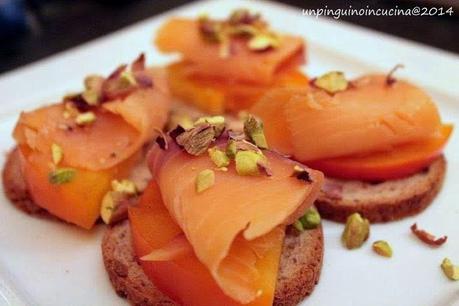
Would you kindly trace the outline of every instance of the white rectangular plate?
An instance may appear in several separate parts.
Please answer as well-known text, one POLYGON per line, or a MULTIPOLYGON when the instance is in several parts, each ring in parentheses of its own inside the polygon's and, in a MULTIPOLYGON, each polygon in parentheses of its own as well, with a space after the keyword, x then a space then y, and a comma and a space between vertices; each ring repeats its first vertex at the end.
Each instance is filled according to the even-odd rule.
MULTIPOLYGON (((225 16, 236 7, 249 7, 259 11, 279 30, 303 36, 307 40, 308 60, 305 70, 313 76, 331 69, 344 71, 351 77, 364 73, 388 70, 398 63, 404 63, 406 68, 397 75, 416 82, 426 88, 438 104, 445 122, 459 123, 459 90, 457 74, 459 70, 459 56, 332 20, 302 16, 301 9, 261 1, 204 1, 185 6, 126 28, 102 38, 1 76, 0 81, 1 104, 0 116, 0 149, 4 154, 13 144, 11 132, 20 111, 55 101, 66 92, 80 89, 83 76, 94 72, 107 73, 119 64, 130 61, 145 50, 150 64, 163 64, 172 58, 159 54, 151 45, 153 33, 164 20, 173 15, 195 16, 203 11, 218 16, 225 16)), ((455 132, 447 148, 448 172, 444 187, 432 206, 420 215, 397 222, 372 226, 370 241, 360 249, 353 251, 345 250, 339 241, 343 225, 324 221, 325 237, 325 258, 320 282, 313 294, 303 304, 316 305, 391 306, 395 305, 414 306, 425 305, 444 306, 459 305, 459 284, 447 280, 438 266, 445 256, 459 263, 459 194, 457 190, 459 182, 459 136, 455 132), (408 228, 415 222, 435 233, 449 235, 448 242, 438 249, 429 248, 415 239, 408 228), (380 239, 390 241, 394 250, 394 258, 386 259, 375 255, 371 250, 371 242, 380 239)), ((103 231, 102 225, 88 232, 61 223, 29 217, 11 206, 0 191, 0 305, 128 305, 116 295, 104 270, 100 252, 100 241, 103 231)), ((1 154, 0 165, 5 161, 1 154)))

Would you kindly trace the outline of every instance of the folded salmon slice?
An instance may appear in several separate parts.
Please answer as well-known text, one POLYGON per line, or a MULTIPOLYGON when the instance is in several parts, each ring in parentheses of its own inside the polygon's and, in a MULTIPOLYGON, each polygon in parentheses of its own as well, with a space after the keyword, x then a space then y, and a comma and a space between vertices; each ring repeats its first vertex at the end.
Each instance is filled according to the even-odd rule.
MULTIPOLYGON (((162 255, 154 260, 140 260, 144 272, 160 290, 181 305, 190 306, 199 306, 203 305, 212 306, 236 306, 241 304, 224 294, 211 275, 207 268, 197 258, 179 226, 175 223, 162 201, 158 185, 153 180, 143 194, 137 206, 129 208, 129 217, 133 239, 134 248, 137 256, 145 259, 145 255, 150 258, 152 254, 156 256, 162 255)), ((275 289, 284 233, 284 229, 278 228, 269 236, 264 237, 257 243, 252 243, 252 249, 257 256, 257 261, 255 265, 255 269, 259 275, 256 281, 257 285, 262 291, 260 295, 247 306, 265 306, 272 305, 275 289)), ((233 267, 233 273, 241 273, 237 267, 233 267)))
POLYGON ((14 136, 18 144, 28 146, 34 150, 50 155, 51 145, 56 142, 64 151, 64 161, 68 166, 97 171, 110 168, 127 159, 142 147, 145 142, 153 138, 163 126, 167 120, 169 105, 166 95, 155 89, 143 89, 135 92, 123 100, 117 100, 104 104, 95 111, 96 118, 95 122, 85 127, 68 130, 65 126, 72 126, 74 119, 63 117, 64 107, 62 103, 44 107, 31 112, 23 112, 14 131, 14 136))
POLYGON ((267 138, 272 147, 288 154, 293 154, 296 159, 304 162, 312 160, 382 151, 389 150, 395 146, 427 139, 438 136, 441 128, 441 120, 437 109, 429 96, 422 90, 404 81, 397 81, 389 87, 386 83, 386 76, 380 75, 371 75, 356 80, 350 89, 331 95, 322 90, 316 88, 306 89, 280 89, 265 96, 251 111, 256 114, 265 122, 267 138), (288 127, 281 131, 280 127, 288 127))
POLYGON ((173 142, 170 148, 164 151, 156 147, 149 157, 151 170, 160 188, 163 202, 174 221, 178 224, 199 260, 208 270, 215 281, 224 293, 239 303, 245 304, 254 300, 261 292, 257 280, 260 276, 255 267, 257 260, 257 254, 262 255, 266 250, 263 242, 271 240, 270 235, 281 235, 280 227, 294 222, 313 202, 317 196, 323 179, 322 172, 307 169, 313 182, 306 182, 291 176, 296 163, 272 152, 266 152, 273 175, 269 177, 265 176, 239 176, 231 165, 227 171, 216 171, 215 184, 204 192, 198 194, 195 189, 196 174, 205 169, 214 169, 214 165, 207 155, 195 157, 183 152, 173 142))
POLYGON ((263 52, 254 52, 246 48, 246 39, 231 39, 230 56, 223 58, 219 55, 219 44, 209 43, 202 38, 199 29, 199 24, 196 20, 180 18, 175 18, 166 22, 158 31, 155 42, 160 51, 169 53, 174 52, 179 52, 186 61, 193 62, 196 73, 208 77, 223 78, 234 81, 244 81, 262 84, 268 84, 272 82, 277 71, 283 68, 291 61, 303 56, 303 42, 302 38, 286 35, 282 36, 280 47, 263 52))

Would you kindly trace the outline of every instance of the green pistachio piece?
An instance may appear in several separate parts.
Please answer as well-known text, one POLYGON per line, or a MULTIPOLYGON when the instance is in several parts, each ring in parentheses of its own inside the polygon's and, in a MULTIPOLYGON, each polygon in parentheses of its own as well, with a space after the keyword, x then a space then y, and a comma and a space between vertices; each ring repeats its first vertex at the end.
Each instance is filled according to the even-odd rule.
POLYGON ((248 115, 245 121, 244 122, 244 132, 248 139, 258 147, 262 149, 267 149, 268 145, 264 134, 263 123, 252 115, 248 115))
POLYGON ((353 249, 358 248, 368 239, 370 230, 370 225, 368 219, 362 218, 359 213, 355 213, 347 217, 346 225, 342 236, 342 240, 345 246, 349 249, 353 249))
POLYGON ((105 194, 105 195, 102 200, 100 212, 100 215, 102 219, 105 224, 110 224, 111 218, 115 209, 115 207, 114 192, 110 191, 105 194))
POLYGON ((226 150, 226 154, 230 159, 234 159, 236 155, 237 151, 237 145, 235 141, 233 140, 229 140, 227 144, 226 150))
POLYGON ((52 159, 54 164, 57 165, 59 164, 63 157, 63 151, 61 147, 58 144, 54 143, 51 145, 51 149, 52 159))
POLYGON ((236 170, 239 175, 248 176, 255 176, 260 174, 260 163, 266 162, 265 156, 257 152, 253 151, 238 151, 235 156, 236 170))
POLYGON ((209 169, 206 169, 198 173, 195 183, 196 183, 196 190, 199 194, 200 193, 206 190, 211 187, 215 184, 215 175, 214 171, 209 169))
POLYGON ((459 280, 459 266, 455 265, 453 265, 451 261, 447 258, 444 258, 443 263, 442 261, 441 267, 444 273, 450 280, 457 281, 459 280))
POLYGON ((104 77, 103 77, 99 75, 88 75, 84 80, 85 89, 96 90, 100 90, 104 81, 104 77))
POLYGON ((214 141, 217 136, 217 132, 214 126, 204 125, 200 125, 185 131, 176 137, 176 143, 183 147, 187 153, 197 156, 207 151, 210 144, 214 141))
POLYGON ((48 174, 48 181, 52 184, 59 185, 67 183, 72 181, 76 173, 76 170, 71 168, 58 168, 48 174))
POLYGON ((82 98, 90 105, 98 105, 100 96, 98 92, 94 90, 86 89, 82 94, 82 98))
POLYGON ((297 230, 301 232, 307 229, 313 229, 318 227, 319 226, 321 222, 321 218, 319 213, 318 212, 315 208, 311 208, 306 211, 306 213, 297 220, 295 222, 293 225, 297 230))
POLYGON ((260 33, 251 38, 248 42, 248 48, 253 51, 264 51, 270 48, 275 48, 279 46, 279 38, 274 35, 270 34, 260 33))
POLYGON ((87 112, 83 113, 82 113, 76 116, 75 121, 78 125, 88 125, 92 123, 96 120, 96 117, 94 113, 90 111, 87 112))
POLYGON ((120 181, 116 180, 112 180, 111 184, 112 188, 113 191, 126 194, 129 195, 133 195, 137 194, 138 191, 136 186, 134 182, 130 180, 126 179, 124 179, 120 181))
POLYGON ((381 240, 379 241, 375 241, 372 246, 373 250, 378 254, 385 257, 392 257, 393 251, 392 253, 392 249, 388 242, 381 240))
POLYGON ((204 124, 206 123, 214 125, 221 125, 225 124, 225 118, 222 116, 207 116, 205 117, 201 117, 195 121, 194 125, 204 124))
POLYGON ((300 220, 299 218, 298 220, 296 220, 293 224, 294 228, 300 232, 303 232, 305 230, 301 221, 300 220))
POLYGON ((217 148, 212 148, 208 150, 209 155, 211 159, 218 168, 225 167, 229 165, 230 161, 229 157, 228 157, 224 151, 220 150, 217 148))
POLYGON ((306 229, 312 229, 316 228, 320 225, 321 221, 321 219, 320 215, 316 209, 315 208, 311 208, 306 211, 306 213, 298 220, 300 220, 305 230, 306 229))
POLYGON ((128 87, 128 86, 137 85, 137 82, 133 75, 131 71, 127 70, 125 70, 121 73, 120 78, 120 80, 122 85, 128 87))
POLYGON ((325 74, 319 77, 312 82, 315 86, 324 90, 331 94, 333 94, 337 92, 346 90, 348 87, 348 82, 345 77, 343 73, 338 71, 333 71, 325 74))

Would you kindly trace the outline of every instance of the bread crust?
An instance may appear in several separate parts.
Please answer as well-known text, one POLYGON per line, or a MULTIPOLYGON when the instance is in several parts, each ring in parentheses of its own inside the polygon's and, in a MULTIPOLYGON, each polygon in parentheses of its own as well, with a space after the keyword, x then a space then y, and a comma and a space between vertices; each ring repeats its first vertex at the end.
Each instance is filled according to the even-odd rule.
MULTIPOLYGON (((293 230, 288 230, 284 244, 274 301, 273 305, 284 306, 296 305, 312 292, 319 279, 323 256, 323 236, 322 227, 306 231, 300 234, 293 230)), ((108 229, 102 241, 102 252, 104 264, 114 288, 119 295, 127 298, 132 305, 139 306, 170 305, 178 305, 160 292, 146 276, 137 261, 132 247, 130 227, 127 220, 108 229)))
POLYGON ((424 170, 406 178, 375 183, 327 178, 320 194, 315 203, 322 217, 328 219, 339 222, 345 222, 347 217, 351 214, 357 212, 373 223, 386 222, 397 220, 420 213, 429 206, 442 187, 446 171, 446 160, 444 156, 440 156, 428 167, 424 170))

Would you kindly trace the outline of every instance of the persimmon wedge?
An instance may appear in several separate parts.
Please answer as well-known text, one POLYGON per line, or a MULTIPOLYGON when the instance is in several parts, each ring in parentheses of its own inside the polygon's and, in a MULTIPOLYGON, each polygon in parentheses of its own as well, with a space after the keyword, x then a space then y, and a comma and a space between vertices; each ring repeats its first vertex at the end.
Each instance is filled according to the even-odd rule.
MULTIPOLYGON (((140 261, 143 269, 149 278, 159 289, 181 305, 193 306, 204 305, 214 306, 227 305, 241 305, 223 293, 216 283, 208 270, 196 257, 192 250, 172 260, 164 261, 140 261)), ((129 207, 129 217, 136 255, 141 257, 150 253, 153 249, 160 248, 166 245, 182 233, 181 229, 172 219, 163 203, 158 185, 152 181, 143 194, 137 207, 129 207)), ((273 236, 271 243, 278 245, 269 251, 257 264, 257 269, 261 272, 260 279, 262 290, 261 295, 252 302, 246 305, 254 306, 271 305, 273 299, 283 235, 273 236)))
POLYGON ((51 184, 48 180, 50 169, 50 158, 46 154, 36 151, 31 150, 26 146, 19 146, 22 168, 29 192, 34 202, 54 215, 65 221, 75 224, 86 229, 90 229, 99 217, 100 209, 100 204, 104 195, 110 188, 111 180, 125 177, 128 173, 130 169, 139 158, 139 153, 125 161, 108 169, 96 171, 84 169, 75 168, 76 173, 74 178, 71 182, 60 185, 51 184))
POLYGON ((444 123, 441 127, 437 136, 427 140, 398 146, 388 151, 362 156, 341 157, 307 162, 307 165, 323 172, 328 176, 333 177, 347 179, 354 179, 374 181, 394 179, 408 176, 417 172, 428 166, 432 161, 440 155, 450 136, 453 130, 453 125, 444 123))
POLYGON ((211 114, 220 114, 226 111, 235 112, 248 109, 257 102, 260 97, 267 91, 275 87, 307 87, 309 83, 309 79, 297 69, 283 69, 275 74, 271 83, 267 84, 256 84, 244 82, 237 82, 220 78, 210 77, 203 77, 196 74, 194 65, 190 63, 182 62, 170 65, 167 70, 170 89, 175 96, 186 101, 211 114))

